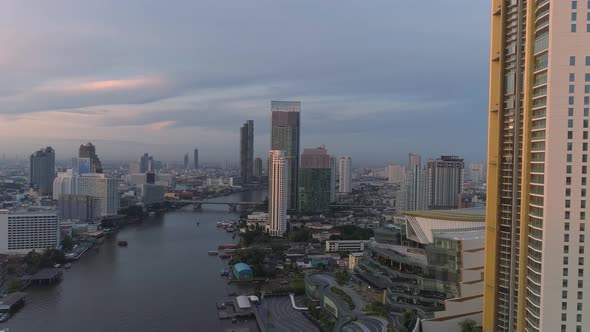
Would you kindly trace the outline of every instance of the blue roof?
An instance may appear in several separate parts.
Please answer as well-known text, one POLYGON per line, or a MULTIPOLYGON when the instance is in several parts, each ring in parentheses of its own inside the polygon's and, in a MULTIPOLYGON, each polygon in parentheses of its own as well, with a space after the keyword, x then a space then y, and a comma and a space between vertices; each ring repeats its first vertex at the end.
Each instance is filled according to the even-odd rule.
POLYGON ((243 263, 236 263, 233 268, 237 271, 239 272, 247 270, 251 271, 251 267, 247 264, 243 263))

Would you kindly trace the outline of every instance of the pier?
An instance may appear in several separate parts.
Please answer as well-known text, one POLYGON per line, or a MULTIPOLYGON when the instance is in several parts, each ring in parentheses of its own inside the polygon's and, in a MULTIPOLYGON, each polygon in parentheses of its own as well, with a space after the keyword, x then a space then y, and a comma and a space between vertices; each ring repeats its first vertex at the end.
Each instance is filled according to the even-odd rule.
POLYGON ((0 300, 0 313, 14 312, 24 305, 25 299, 26 297, 26 293, 20 292, 14 292, 1 299, 0 300))
POLYGON ((59 268, 47 268, 39 271, 31 276, 25 276, 22 278, 24 281, 28 281, 32 284, 41 285, 48 285, 52 284, 61 280, 63 276, 63 269, 59 268))

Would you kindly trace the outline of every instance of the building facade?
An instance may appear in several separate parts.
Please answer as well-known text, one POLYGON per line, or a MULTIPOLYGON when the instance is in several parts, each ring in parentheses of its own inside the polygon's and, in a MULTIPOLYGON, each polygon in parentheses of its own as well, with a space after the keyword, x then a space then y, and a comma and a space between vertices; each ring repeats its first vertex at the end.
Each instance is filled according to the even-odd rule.
POLYGON ((254 125, 253 120, 248 120, 240 129, 240 176, 242 179, 242 183, 246 184, 251 183, 253 176, 254 161, 253 157, 254 153, 254 125))
POLYGON ((588 130, 590 95, 590 28, 587 18, 589 11, 587 1, 509 1, 493 0, 491 18, 490 77, 487 183, 487 227, 486 238, 484 331, 569 331, 586 331, 589 325, 587 312, 590 307, 590 280, 588 270, 590 250, 585 250, 585 223, 587 210, 588 130))
POLYGON ((187 152, 184 156, 183 164, 184 168, 185 169, 189 169, 189 155, 187 152))
POLYGON ((148 206, 159 203, 163 203, 165 200, 164 196, 165 192, 165 188, 162 186, 154 184, 142 184, 141 187, 141 192, 142 202, 144 206, 148 206))
POLYGON ((101 216, 101 200, 95 197, 86 195, 70 194, 61 194, 58 199, 58 209, 61 221, 77 221, 85 223, 99 221, 101 216))
POLYGON ((80 145, 79 150, 79 158, 88 159, 90 163, 89 168, 89 173, 103 173, 103 169, 102 164, 99 158, 96 153, 96 147, 91 143, 89 142, 85 145, 80 145))
POLYGON ((324 147, 320 147, 315 149, 305 149, 301 157, 301 167, 299 171, 299 211, 305 213, 320 213, 329 211, 331 199, 331 180, 330 157, 324 147))
POLYGON ((350 157, 341 157, 339 161, 339 193, 352 193, 352 166, 350 157))
POLYGON ((459 195, 463 194, 464 182, 464 161, 456 156, 441 156, 440 158, 428 161, 427 167, 428 171, 429 191, 430 194, 428 207, 432 210, 437 209, 454 209, 458 208, 459 202, 459 195))
POLYGON ((363 252, 365 249, 365 245, 370 241, 362 240, 327 240, 325 243, 325 248, 326 252, 337 252, 341 251, 350 252, 363 252))
POLYGON ((271 123, 271 150, 283 150, 287 159, 287 164, 289 176, 288 180, 287 189, 288 209, 298 209, 298 182, 299 166, 300 144, 300 123, 301 101, 271 101, 272 122, 271 123))
POLYGON ((76 194, 78 187, 78 181, 77 183, 78 176, 74 173, 72 169, 69 169, 65 172, 59 172, 54 180, 53 185, 53 199, 58 200, 61 194, 76 194))
POLYGON ((269 177, 270 181, 269 192, 269 208, 268 206, 269 216, 268 233, 272 236, 283 237, 287 229, 288 186, 289 175, 288 172, 289 171, 288 160, 285 151, 279 150, 271 150, 269 154, 269 177))
POLYGON ((412 211, 420 211, 427 210, 430 196, 428 176, 427 170, 422 168, 420 155, 414 153, 410 153, 406 177, 406 182, 401 191, 400 195, 399 210, 412 211))
POLYGON ((258 157, 254 159, 253 171, 253 175, 255 178, 259 178, 263 176, 263 168, 262 159, 258 157))
POLYGON ((337 161, 336 157, 332 156, 331 158, 330 156, 330 171, 331 169, 330 178, 330 202, 336 202, 336 186, 338 174, 337 171, 337 161))
POLYGON ((41 251, 58 248, 60 244, 60 234, 59 219, 57 211, 53 210, 32 210, 17 210, 13 211, 5 210, 0 210, 0 253, 11 254, 25 254, 32 250, 41 251))
POLYGON ((193 152, 193 163, 194 169, 198 169, 199 167, 199 153, 198 149, 195 148, 193 152))
POLYGON ((109 178, 102 174, 86 174, 78 177, 78 189, 77 194, 90 196, 98 198, 101 203, 101 216, 117 215, 120 206, 120 195, 118 191, 120 180, 113 178, 109 178))
POLYGON ((406 167, 402 165, 398 165, 392 164, 393 165, 388 165, 387 170, 387 172, 388 182, 392 184, 397 184, 402 185, 405 183, 406 179, 406 167))
POLYGON ((47 147, 38 151, 37 151, 30 156, 30 183, 31 187, 38 189, 39 193, 43 195, 51 195, 53 191, 53 182, 55 178, 55 152, 51 147, 47 147))

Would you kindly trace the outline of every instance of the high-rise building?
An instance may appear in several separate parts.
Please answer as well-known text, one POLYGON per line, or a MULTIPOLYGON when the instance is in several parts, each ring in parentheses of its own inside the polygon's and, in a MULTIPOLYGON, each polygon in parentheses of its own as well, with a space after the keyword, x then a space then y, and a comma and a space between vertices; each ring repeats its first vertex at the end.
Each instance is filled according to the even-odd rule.
POLYGON ((589 164, 587 159, 590 70, 590 27, 586 19, 588 11, 586 1, 514 1, 492 0, 488 154, 485 282, 483 331, 584 331, 588 329, 588 310, 590 306, 590 250, 585 250, 585 225, 588 190, 587 172, 589 164))
POLYGON ((140 157, 139 162, 139 172, 137 173, 145 173, 149 171, 152 171, 154 167, 154 161, 153 156, 149 156, 148 153, 145 153, 140 157))
POLYGON ((297 209, 298 193, 298 175, 300 147, 300 123, 301 101, 271 101, 272 118, 271 129, 271 150, 281 150, 285 151, 289 169, 288 171, 289 177, 287 186, 288 204, 288 209, 297 209))
POLYGON ((253 173, 253 160, 254 138, 254 127, 253 120, 248 120, 240 129, 240 175, 243 184, 247 184, 252 181, 253 173))
POLYGON ((48 249, 57 249, 60 243, 60 232, 58 212, 56 210, 42 209, 43 208, 35 209, 31 208, 27 210, 0 210, 0 253, 7 254, 25 254, 32 250, 41 251, 48 249))
POLYGON ((61 194, 76 194, 78 190, 78 176, 74 173, 73 169, 69 169, 65 172, 59 172, 54 180, 53 185, 53 200, 58 200, 61 194))
POLYGON ((189 167, 189 156, 187 152, 184 156, 184 169, 188 169, 189 167))
POLYGON ((427 170, 422 168, 420 155, 413 153, 409 153, 409 160, 406 175, 406 182, 404 187, 400 196, 400 204, 398 205, 400 210, 411 211, 420 211, 427 210, 430 195, 428 178, 428 174, 427 170))
POLYGON ((79 150, 79 158, 88 159, 90 163, 89 168, 89 173, 102 173, 103 171, 102 164, 96 153, 96 147, 91 143, 89 142, 85 145, 80 145, 79 150))
POLYGON ((133 162, 131 163, 130 164, 130 174, 136 174, 141 173, 141 167, 140 162, 133 162))
POLYGON ((299 211, 305 213, 320 213, 328 211, 331 197, 331 180, 330 157, 324 147, 320 147, 315 149, 304 149, 301 159, 301 167, 299 171, 299 211))
POLYGON ((352 172, 351 157, 341 157, 339 163, 339 193, 352 193, 352 172))
POLYGON ((118 191, 119 179, 106 177, 104 174, 84 174, 78 178, 77 182, 78 182, 77 194, 90 196, 98 198, 101 204, 101 216, 116 215, 118 212, 120 205, 120 196, 118 191))
POLYGON ((430 196, 428 205, 430 210, 441 209, 454 209, 458 208, 459 202, 459 195, 463 194, 464 172, 464 161, 456 156, 442 156, 439 159, 429 160, 427 165, 428 171, 429 190, 430 196))
POLYGON ((58 200, 58 210, 60 214, 60 220, 66 220, 84 222, 89 222, 98 221, 101 216, 101 199, 92 196, 75 194, 60 194, 58 200))
POLYGON ((485 175, 484 164, 481 162, 474 162, 476 163, 471 163, 469 166, 470 179, 476 184, 480 184, 484 182, 485 180, 485 175))
POLYGON ((404 184, 406 180, 406 167, 402 165, 398 165, 392 164, 393 165, 388 165, 387 170, 388 182, 394 184, 404 184))
POLYGON ((289 170, 288 164, 289 160, 287 159, 285 151, 279 150, 271 150, 269 154, 269 177, 270 181, 269 192, 269 204, 268 208, 269 212, 269 216, 268 233, 272 236, 282 237, 285 233, 287 229, 288 188, 289 170))
POLYGON ((337 172, 337 161, 336 157, 332 156, 330 158, 330 168, 331 172, 330 177, 330 202, 336 202, 336 180, 338 175, 337 172))
POLYGON ((47 147, 38 151, 37 151, 30 156, 30 183, 31 187, 37 188, 42 195, 50 195, 53 191, 53 183, 55 176, 55 152, 51 147, 47 147))
POLYGON ((254 159, 253 172, 253 176, 257 178, 261 177, 263 174, 263 168, 262 159, 258 157, 254 159))
POLYGON ((198 149, 195 148, 193 152, 193 163, 194 169, 198 169, 199 167, 199 162, 198 149))

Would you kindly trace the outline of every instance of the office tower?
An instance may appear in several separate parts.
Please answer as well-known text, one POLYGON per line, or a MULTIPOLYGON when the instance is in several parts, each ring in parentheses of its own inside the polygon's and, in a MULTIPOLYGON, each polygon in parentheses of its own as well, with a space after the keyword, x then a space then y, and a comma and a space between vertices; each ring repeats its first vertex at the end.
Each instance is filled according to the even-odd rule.
POLYGON ((141 173, 141 167, 140 162, 133 162, 131 163, 130 164, 130 174, 137 174, 141 173))
POLYGON ((272 236, 282 237, 285 233, 287 229, 288 186, 289 172, 288 162, 289 164, 285 151, 279 150, 271 150, 269 154, 269 177, 270 181, 269 192, 269 218, 268 233, 272 236))
POLYGON ((331 180, 330 157, 324 147, 320 147, 315 149, 305 149, 301 157, 301 166, 299 172, 299 211, 305 213, 320 213, 328 211, 331 197, 331 180))
POLYGON ((55 152, 51 147, 47 147, 38 151, 37 151, 30 156, 30 183, 31 187, 38 189, 39 193, 43 195, 51 195, 53 191, 53 183, 55 176, 55 152))
POLYGON ((247 184, 251 182, 253 175, 253 165, 254 133, 254 129, 253 120, 248 120, 240 129, 240 176, 242 179, 242 183, 247 184))
POLYGON ((429 189, 428 174, 427 170, 423 169, 421 165, 421 159, 420 155, 410 152, 408 166, 406 174, 406 183, 400 196, 404 199, 399 203, 400 210, 411 211, 420 211, 427 210, 430 194, 429 189))
POLYGON ((60 232, 58 211, 41 208, 30 208, 26 210, 0 210, 0 253, 7 254, 25 254, 32 250, 43 252, 47 249, 57 249, 60 243, 60 232))
POLYGON ((331 156, 333 157, 330 157, 330 171, 331 169, 330 178, 330 202, 336 202, 336 180, 338 175, 337 172, 337 161, 336 157, 331 156))
POLYGON ((101 214, 101 202, 98 198, 86 195, 72 194, 60 194, 58 200, 58 210, 60 214, 60 220, 68 220, 82 222, 91 222, 100 220, 101 214))
POLYGON ((148 184, 141 185, 141 194, 143 206, 148 206, 159 203, 163 203, 165 200, 164 198, 165 190, 164 186, 153 184, 148 184))
POLYGON ((254 159, 253 172, 253 176, 256 178, 258 178, 262 176, 263 174, 263 168, 262 159, 258 157, 254 159))
POLYGON ((188 169, 189 167, 189 156, 187 152, 184 156, 184 169, 188 169))
POLYGON ((222 168, 223 170, 227 170, 228 168, 228 161, 226 160, 225 159, 222 163, 222 168))
POLYGON ((80 145, 79 150, 79 174, 94 173, 102 173, 103 171, 102 164, 96 153, 96 149, 94 145, 90 142, 85 145, 80 145), (86 164, 90 168, 86 170, 86 164))
POLYGON ((139 172, 136 173, 145 173, 149 171, 153 171, 154 169, 154 161, 153 156, 149 156, 148 153, 145 153, 140 157, 139 162, 139 172))
POLYGON ((388 165, 387 170, 388 182, 394 184, 404 184, 406 180, 406 167, 402 165, 398 165, 392 164, 393 165, 388 165))
POLYGON ((508 1, 494 0, 492 18, 488 150, 486 257, 485 268, 484 317, 483 331, 586 331, 589 325, 588 312, 590 305, 590 250, 585 250, 585 226, 588 184, 587 177, 588 119, 590 99, 590 36, 587 18, 587 1, 508 1))
POLYGON ((477 162, 475 163, 471 163, 469 167, 471 180, 476 184, 480 184, 484 182, 485 180, 484 164, 481 162, 477 162))
POLYGON ((341 157, 339 163, 339 193, 352 193, 352 172, 351 157, 341 157))
POLYGON ((198 169, 199 167, 199 162, 198 149, 195 148, 193 152, 193 163, 194 169, 198 169))
POLYGON ((428 205, 430 210, 439 209, 454 209, 458 208, 459 200, 459 194, 463 194, 464 170, 464 161, 456 156, 440 156, 442 157, 434 160, 429 160, 427 164, 428 172, 429 190, 430 196, 428 205))
POLYGON ((59 172, 54 180, 53 185, 53 200, 58 200, 61 194, 76 194, 78 189, 78 177, 76 173, 75 174, 73 169, 69 169, 64 172, 59 172))
POLYGON ((79 176, 78 181, 78 187, 77 194, 91 196, 100 199, 101 207, 101 216, 113 215, 117 215, 120 205, 120 196, 118 191, 119 179, 106 177, 104 174, 87 174, 79 176))
POLYGON ((272 118, 271 129, 271 150, 281 150, 285 151, 288 162, 288 169, 289 177, 287 187, 288 203, 289 201, 288 209, 297 209, 298 193, 298 175, 300 147, 300 122, 301 102, 297 101, 271 101, 272 118))

